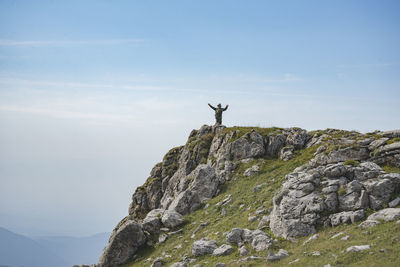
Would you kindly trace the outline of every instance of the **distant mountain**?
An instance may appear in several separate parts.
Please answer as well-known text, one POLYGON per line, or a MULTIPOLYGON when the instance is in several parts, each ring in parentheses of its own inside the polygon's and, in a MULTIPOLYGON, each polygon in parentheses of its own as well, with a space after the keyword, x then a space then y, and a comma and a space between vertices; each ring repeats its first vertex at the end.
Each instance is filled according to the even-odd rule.
POLYGON ((66 267, 70 267, 70 264, 55 254, 47 248, 41 245, 37 242, 29 238, 12 232, 4 228, 0 227, 0 266, 21 267, 19 266, 30 267, 66 267))
POLYGON ((44 247, 50 250, 55 254, 65 260, 69 265, 69 266, 81 264, 92 264, 97 262, 104 248, 107 244, 110 233, 101 233, 86 237, 70 237, 66 236, 50 237, 46 237, 36 238, 35 241, 39 243, 44 247))

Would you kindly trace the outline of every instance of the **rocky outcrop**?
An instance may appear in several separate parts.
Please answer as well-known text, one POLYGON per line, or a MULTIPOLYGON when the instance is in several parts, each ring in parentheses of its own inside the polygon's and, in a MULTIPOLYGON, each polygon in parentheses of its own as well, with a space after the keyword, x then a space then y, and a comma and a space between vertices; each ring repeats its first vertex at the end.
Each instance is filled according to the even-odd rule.
POLYGON ((120 222, 120 223, 113 231, 109 240, 109 242, 102 255, 100 258, 98 265, 100 267, 119 266, 125 263, 132 258, 135 253, 146 241, 146 237, 140 225, 134 220, 129 217, 127 217, 120 222))
POLYGON ((287 175, 281 190, 273 199, 274 207, 270 217, 270 226, 275 235, 286 237, 304 236, 315 233, 317 225, 330 225, 334 226, 345 223, 353 223, 365 219, 365 209, 370 208, 375 210, 380 209, 387 205, 395 193, 400 191, 400 174, 394 173, 385 173, 375 162, 367 161, 360 164, 352 160, 355 164, 344 164, 350 159, 365 159, 369 157, 367 147, 349 147, 348 148, 319 154, 306 165, 287 175))
MULTIPOLYGON (((263 164, 271 158, 284 161, 291 160, 299 154, 297 150, 317 146, 314 156, 307 164, 298 167, 287 175, 282 187, 273 199, 273 209, 270 215, 263 217, 258 227, 264 229, 268 224, 275 235, 287 238, 309 235, 315 233, 318 226, 334 226, 346 223, 354 223, 365 219, 366 209, 380 210, 388 205, 394 208, 400 201, 393 199, 400 190, 400 174, 385 172, 380 166, 388 165, 400 167, 400 130, 373 133, 366 135, 358 133, 332 129, 310 133, 300 128, 275 128, 267 129, 240 127, 228 129, 223 126, 210 126, 204 125, 198 130, 193 130, 184 146, 171 149, 152 170, 144 185, 138 187, 132 197, 129 214, 114 230, 99 262, 100 266, 118 266, 127 262, 147 242, 150 246, 153 241, 165 242, 172 232, 166 232, 183 224, 183 216, 195 211, 210 199, 218 195, 222 185, 231 179, 236 179, 243 175, 248 179, 257 178, 264 169, 263 164), (258 160, 255 165, 240 166, 263 156, 268 160, 258 160), (235 171, 238 166, 241 173, 235 171)), ((273 243, 269 235, 261 230, 235 228, 226 235, 227 242, 237 244, 244 256, 249 252, 244 244, 251 245, 255 251, 269 250, 273 243)), ((192 251, 195 256, 215 253, 216 257, 234 252, 230 245, 218 246, 215 241, 201 239, 193 243, 192 251)), ((222 216, 228 216, 229 206, 224 207, 232 200, 230 196, 214 206, 221 206, 222 216)), ((269 185, 267 181, 252 188, 256 194, 261 195, 263 189, 269 185)), ((280 258, 288 253, 269 254, 269 261, 280 258)), ((371 223, 364 223, 366 227, 380 221, 378 218, 368 218, 371 223)), ((251 216, 249 222, 261 219, 257 210, 256 216, 251 216)), ((181 233, 183 229, 173 229, 174 233, 181 233)))

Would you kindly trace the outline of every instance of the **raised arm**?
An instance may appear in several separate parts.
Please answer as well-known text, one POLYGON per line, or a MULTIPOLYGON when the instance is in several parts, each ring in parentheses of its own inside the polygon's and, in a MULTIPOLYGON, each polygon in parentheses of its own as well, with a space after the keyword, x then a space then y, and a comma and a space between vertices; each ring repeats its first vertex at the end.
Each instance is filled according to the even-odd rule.
POLYGON ((216 108, 212 106, 212 105, 208 103, 208 106, 214 110, 216 110, 216 108))
POLYGON ((226 106, 223 111, 226 111, 228 109, 229 105, 226 105, 226 106))

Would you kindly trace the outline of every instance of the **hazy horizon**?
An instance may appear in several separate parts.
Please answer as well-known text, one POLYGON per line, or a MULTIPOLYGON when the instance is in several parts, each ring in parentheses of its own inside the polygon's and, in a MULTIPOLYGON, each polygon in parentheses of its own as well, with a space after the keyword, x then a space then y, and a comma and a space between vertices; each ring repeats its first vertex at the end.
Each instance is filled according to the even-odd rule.
POLYGON ((204 124, 214 124, 214 115, 207 103, 229 105, 229 109, 224 113, 223 122, 226 126, 299 127, 309 130, 335 128, 365 132, 400 128, 400 52, 400 1, 340 1, 330 2, 314 1, 155 1, 150 3, 139 1, 49 1, 0 0, 0 226, 20 234, 31 236, 85 236, 110 231, 127 214, 131 196, 136 187, 144 183, 152 168, 170 148, 184 144, 191 130, 200 128, 204 124))

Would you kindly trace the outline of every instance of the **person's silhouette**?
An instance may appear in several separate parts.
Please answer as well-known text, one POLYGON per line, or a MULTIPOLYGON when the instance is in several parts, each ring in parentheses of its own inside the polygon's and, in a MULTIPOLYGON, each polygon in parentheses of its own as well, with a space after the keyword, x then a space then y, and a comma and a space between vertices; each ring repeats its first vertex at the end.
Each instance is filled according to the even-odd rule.
POLYGON ((218 104, 217 107, 213 107, 212 105, 208 103, 209 106, 214 110, 215 110, 215 114, 216 124, 217 124, 221 125, 222 123, 222 115, 223 111, 226 111, 229 105, 225 105, 227 106, 224 108, 221 107, 221 104, 218 104))

